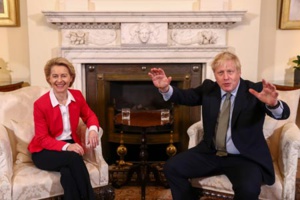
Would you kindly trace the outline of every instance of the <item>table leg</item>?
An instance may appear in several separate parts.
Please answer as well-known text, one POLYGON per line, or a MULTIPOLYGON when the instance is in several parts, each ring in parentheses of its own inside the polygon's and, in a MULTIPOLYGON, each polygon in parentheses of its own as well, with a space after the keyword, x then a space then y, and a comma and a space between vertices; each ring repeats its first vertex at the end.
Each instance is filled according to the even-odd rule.
POLYGON ((141 137, 140 155, 141 163, 140 169, 141 183, 142 181, 141 188, 141 199, 144 200, 145 200, 146 181, 147 171, 147 161, 148 157, 147 144, 146 131, 147 130, 143 129, 141 137))

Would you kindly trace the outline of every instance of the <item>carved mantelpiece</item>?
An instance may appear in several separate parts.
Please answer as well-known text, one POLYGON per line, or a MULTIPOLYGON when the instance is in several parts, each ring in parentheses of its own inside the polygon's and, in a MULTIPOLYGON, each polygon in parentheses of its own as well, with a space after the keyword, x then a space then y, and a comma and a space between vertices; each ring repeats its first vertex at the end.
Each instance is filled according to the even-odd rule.
MULTIPOLYGON (((56 24, 61 31, 62 39, 60 48, 61 50, 61 55, 69 59, 75 66, 77 73, 77 78, 74 84, 75 88, 80 89, 85 93, 85 83, 83 65, 87 63, 201 63, 208 66, 212 58, 219 52, 227 49, 227 43, 226 39, 227 29, 237 22, 241 22, 246 11, 194 11, 172 12, 76 12, 44 11, 43 13, 49 23, 56 24)), ((209 70, 205 70, 204 78, 214 78, 209 70)))

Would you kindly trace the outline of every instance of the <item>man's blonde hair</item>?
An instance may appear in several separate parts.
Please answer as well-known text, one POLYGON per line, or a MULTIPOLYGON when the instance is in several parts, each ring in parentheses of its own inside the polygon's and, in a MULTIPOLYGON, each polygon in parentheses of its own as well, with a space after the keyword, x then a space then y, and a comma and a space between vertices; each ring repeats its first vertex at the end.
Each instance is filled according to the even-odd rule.
POLYGON ((219 54, 215 56, 214 60, 212 62, 211 66, 213 71, 215 71, 217 67, 223 65, 226 61, 231 60, 234 62, 236 68, 240 73, 241 71, 241 65, 238 57, 234 54, 228 51, 224 51, 226 52, 219 53, 219 54))

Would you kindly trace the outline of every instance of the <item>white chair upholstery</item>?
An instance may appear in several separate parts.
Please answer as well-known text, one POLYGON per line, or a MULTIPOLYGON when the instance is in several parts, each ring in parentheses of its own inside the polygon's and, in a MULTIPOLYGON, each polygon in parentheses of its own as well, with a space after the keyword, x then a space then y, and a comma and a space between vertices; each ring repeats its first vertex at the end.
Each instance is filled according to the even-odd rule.
MULTIPOLYGON (((49 90, 49 88, 38 87, 30 86, 31 87, 26 87, 10 92, 0 92, 0 199, 10 200, 21 199, 40 199, 63 195, 63 189, 60 183, 60 173, 56 172, 51 172, 38 169, 32 162, 30 153, 27 149, 28 144, 33 136, 34 132, 33 123, 33 102, 43 94, 49 90)), ((94 150, 87 147, 86 146, 87 152, 84 158, 89 172, 93 188, 103 188, 108 185, 108 166, 102 155, 101 142, 94 150)), ((86 130, 85 124, 81 123, 78 128, 78 133, 85 142, 86 130)), ((100 140, 103 133, 101 129, 100 134, 100 140)))
MULTIPOLYGON (((277 200, 293 200, 295 197, 295 185, 297 168, 300 145, 300 133, 299 129, 295 123, 296 119, 300 90, 294 90, 290 91, 279 91, 279 98, 286 102, 289 106, 291 111, 290 117, 286 120, 282 120, 278 121, 273 119, 268 116, 266 118, 263 129, 272 157, 276 178, 275 182, 272 186, 262 185, 261 190, 260 199, 277 200)), ((197 178, 191 179, 192 186, 196 188, 201 188, 208 191, 225 194, 233 195, 232 185, 225 175, 216 176, 201 178, 197 178)), ((189 137, 189 148, 193 147, 199 143, 202 139, 203 133, 203 129, 201 121, 190 126, 187 132, 189 137)))

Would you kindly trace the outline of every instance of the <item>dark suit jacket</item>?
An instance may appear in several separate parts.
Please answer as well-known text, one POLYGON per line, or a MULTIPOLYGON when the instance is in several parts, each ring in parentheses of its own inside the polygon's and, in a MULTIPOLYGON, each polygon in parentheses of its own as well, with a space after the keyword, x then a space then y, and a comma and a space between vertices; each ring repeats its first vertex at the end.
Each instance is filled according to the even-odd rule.
MULTIPOLYGON (((262 82, 254 83, 246 80, 240 79, 240 83, 234 104, 232 115, 231 127, 232 139, 236 147, 243 156, 257 163, 262 167, 263 179, 266 184, 273 184, 275 180, 274 170, 270 153, 263 134, 263 125, 266 114, 274 118, 271 112, 267 109, 265 104, 260 101, 248 91, 251 88, 259 92, 262 90, 262 82)), ((206 79, 200 87, 183 90, 174 87, 174 92, 169 101, 171 101, 179 104, 193 106, 202 105, 202 111, 204 134, 203 140, 198 144, 198 148, 200 148, 203 153, 214 153, 215 151, 214 141, 215 129, 221 102, 221 90, 217 83, 206 79)), ((290 112, 288 105, 283 101, 283 116, 279 119, 288 119, 290 112)))

